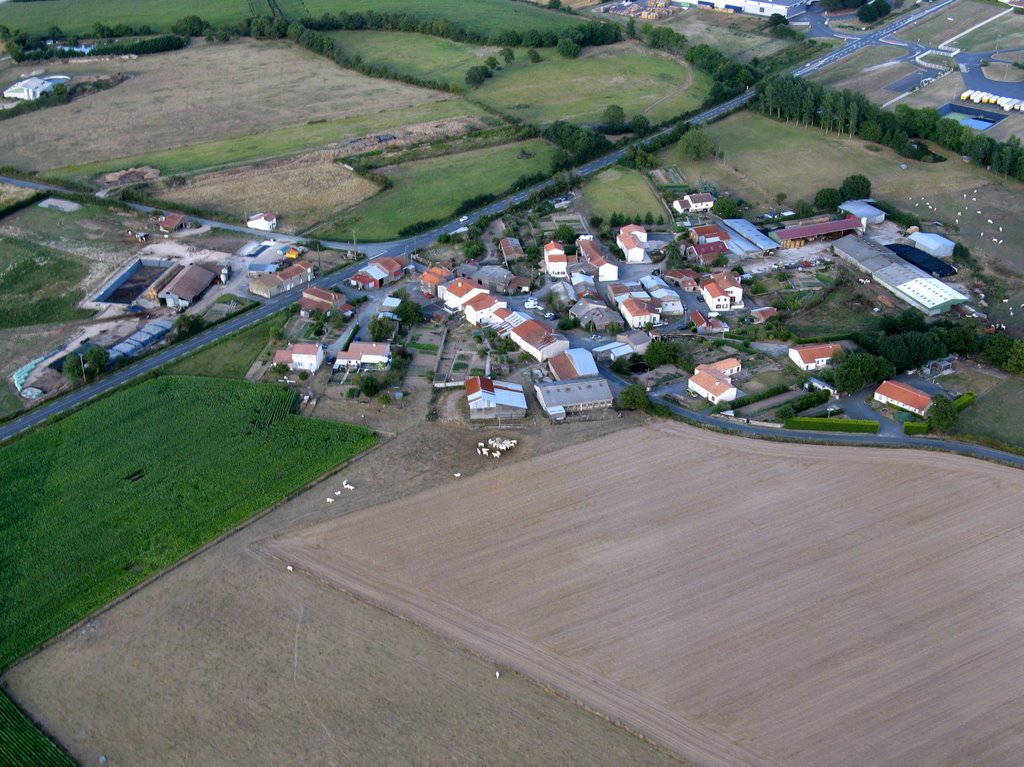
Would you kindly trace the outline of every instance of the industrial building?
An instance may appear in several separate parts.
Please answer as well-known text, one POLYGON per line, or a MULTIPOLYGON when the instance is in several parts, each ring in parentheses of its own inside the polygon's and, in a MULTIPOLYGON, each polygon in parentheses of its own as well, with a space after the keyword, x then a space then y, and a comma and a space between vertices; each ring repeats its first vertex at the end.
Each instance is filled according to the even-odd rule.
POLYGON ((673 0, 676 4, 686 7, 706 8, 731 13, 742 13, 767 17, 777 13, 788 19, 796 16, 806 11, 806 0, 774 0, 774 2, 759 2, 755 0, 673 0))
POLYGON ((849 235, 836 241, 832 246, 835 254, 862 270, 871 274, 878 283, 909 304, 929 315, 937 315, 947 311, 957 304, 965 303, 969 298, 939 280, 930 276, 920 269, 906 262, 886 247, 860 235, 849 235))
POLYGON ((171 280, 159 294, 159 299, 163 301, 168 307, 183 311, 193 304, 213 283, 217 278, 216 273, 194 264, 187 267, 171 280))

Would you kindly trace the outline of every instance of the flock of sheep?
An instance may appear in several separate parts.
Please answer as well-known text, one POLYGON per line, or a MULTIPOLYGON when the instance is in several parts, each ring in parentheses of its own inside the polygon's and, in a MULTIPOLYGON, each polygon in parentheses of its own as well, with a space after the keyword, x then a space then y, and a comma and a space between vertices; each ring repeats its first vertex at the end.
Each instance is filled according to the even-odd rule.
POLYGON ((517 445, 518 440, 512 439, 491 438, 485 443, 480 441, 477 446, 477 453, 483 457, 500 458, 502 453, 512 449, 517 445))

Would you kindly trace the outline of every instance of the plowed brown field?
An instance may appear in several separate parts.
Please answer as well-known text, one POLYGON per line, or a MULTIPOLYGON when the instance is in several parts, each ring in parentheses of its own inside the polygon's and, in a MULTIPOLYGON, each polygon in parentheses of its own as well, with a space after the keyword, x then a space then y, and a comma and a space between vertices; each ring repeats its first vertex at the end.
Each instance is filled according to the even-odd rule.
POLYGON ((669 423, 616 434, 265 541, 265 551, 327 582, 419 623, 551 686, 702 765, 857 766, 867 765, 1018 765, 1024 741, 1024 559, 1024 472, 937 453, 792 445, 742 440, 669 423))

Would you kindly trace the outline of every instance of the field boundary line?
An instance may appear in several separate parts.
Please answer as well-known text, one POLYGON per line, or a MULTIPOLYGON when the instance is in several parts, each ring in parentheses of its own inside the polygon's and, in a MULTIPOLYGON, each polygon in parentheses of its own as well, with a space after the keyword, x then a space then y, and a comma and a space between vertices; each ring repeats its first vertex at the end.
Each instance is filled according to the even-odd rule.
POLYGON ((602 676, 597 672, 447 601, 439 600, 396 581, 375 568, 348 558, 344 563, 322 563, 317 558, 318 553, 301 547, 293 552, 287 542, 270 538, 259 547, 267 555, 296 567, 326 585, 391 614, 419 625, 487 659, 508 667, 633 733, 661 746, 689 761, 709 767, 774 767, 776 763, 756 754, 705 724, 675 716, 643 695, 602 676))

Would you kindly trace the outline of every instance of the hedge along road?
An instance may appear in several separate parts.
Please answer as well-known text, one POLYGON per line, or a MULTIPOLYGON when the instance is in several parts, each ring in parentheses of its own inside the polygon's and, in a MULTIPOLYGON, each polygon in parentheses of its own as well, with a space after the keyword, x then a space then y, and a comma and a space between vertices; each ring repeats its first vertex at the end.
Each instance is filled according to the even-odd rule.
MULTIPOLYGON (((290 291, 232 319, 219 324, 189 339, 148 356, 104 378, 36 408, 0 426, 0 442, 80 405, 89 400, 263 319, 298 300, 302 291, 290 291)), ((357 249, 368 258, 406 253, 433 244, 441 234, 451 233, 483 216, 495 215, 523 202, 532 194, 547 189, 554 181, 548 180, 495 202, 469 215, 466 222, 456 222, 440 226, 416 236, 400 240, 363 244, 357 249)), ((836 435, 828 441, 867 444, 897 444, 915 447, 938 447, 978 457, 989 458, 1024 466, 1024 459, 998 451, 950 442, 903 438, 868 439, 868 435, 836 435)), ((718 119, 741 107, 754 98, 755 90, 748 91, 687 120, 688 124, 699 125, 718 119)), ((575 168, 577 175, 589 175, 612 165, 624 156, 625 150, 619 149, 575 168)), ((810 65, 827 66, 857 50, 852 46, 846 46, 838 51, 828 53, 794 71, 795 76, 802 76, 815 68, 810 65)), ((0 176, 0 181, 30 189, 59 194, 80 194, 59 186, 0 176)), ((357 271, 362 263, 358 261, 340 272, 314 279, 309 286, 333 287, 357 271)), ((200 224, 251 235, 255 231, 242 225, 189 216, 200 224)), ((268 238, 281 242, 304 242, 302 237, 273 233, 260 233, 268 238)), ((171 212, 165 209, 129 202, 131 209, 146 213, 171 212)), ((354 244, 336 241, 321 241, 327 248, 341 250, 354 249, 354 244)), ((945 2, 913 14, 913 20, 919 20, 949 4, 945 2)), ((888 34, 906 24, 906 18, 877 31, 879 36, 888 34)), ((749 433, 779 438, 770 428, 759 434, 756 427, 749 427, 749 433)), ((816 434, 794 431, 793 436, 814 438, 821 441, 816 434)), ((670 131, 670 126, 648 138, 645 142, 670 131)), ((679 412, 685 418, 694 414, 679 412)))

